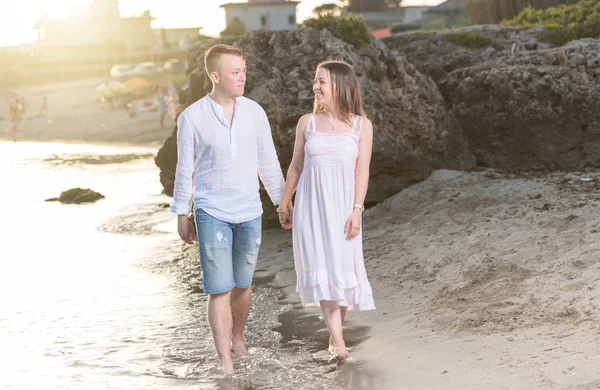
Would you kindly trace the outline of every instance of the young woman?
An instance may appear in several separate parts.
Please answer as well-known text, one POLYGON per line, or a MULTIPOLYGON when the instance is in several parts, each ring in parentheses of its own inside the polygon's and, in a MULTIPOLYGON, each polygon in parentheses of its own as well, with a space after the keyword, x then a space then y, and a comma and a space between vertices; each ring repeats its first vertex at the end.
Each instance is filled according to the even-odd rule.
POLYGON ((362 104, 360 86, 355 72, 349 64, 339 61, 325 61, 317 66, 313 87, 315 98, 313 113, 304 115, 297 126, 293 158, 288 171, 284 194, 278 209, 281 223, 284 228, 293 227, 293 240, 294 258, 297 277, 297 289, 304 305, 320 305, 330 335, 329 350, 335 359, 342 360, 349 356, 343 337, 342 326, 347 310, 368 310, 375 309, 371 288, 365 270, 362 247, 361 217, 368 184, 373 135, 372 124, 365 116, 362 104), (291 199, 295 192, 296 207, 294 212, 291 199))

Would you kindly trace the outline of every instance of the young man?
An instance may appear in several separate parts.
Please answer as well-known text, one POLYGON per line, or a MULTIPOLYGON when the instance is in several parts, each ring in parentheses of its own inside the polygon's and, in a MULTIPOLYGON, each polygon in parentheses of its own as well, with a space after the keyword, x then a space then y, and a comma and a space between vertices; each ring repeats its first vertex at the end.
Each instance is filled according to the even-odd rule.
POLYGON ((247 352, 242 337, 251 302, 251 285, 261 239, 261 223, 262 207, 259 195, 259 176, 274 205, 278 205, 283 192, 284 180, 273 142, 269 123, 265 112, 257 103, 243 96, 246 79, 245 55, 240 49, 226 45, 215 45, 205 53, 205 69, 213 85, 212 92, 187 108, 178 118, 178 158, 172 211, 178 214, 178 233, 185 242, 192 244, 196 238, 192 225, 187 218, 193 201, 203 277, 204 292, 208 295, 208 320, 223 372, 228 375, 233 373, 231 351, 241 356, 247 352))

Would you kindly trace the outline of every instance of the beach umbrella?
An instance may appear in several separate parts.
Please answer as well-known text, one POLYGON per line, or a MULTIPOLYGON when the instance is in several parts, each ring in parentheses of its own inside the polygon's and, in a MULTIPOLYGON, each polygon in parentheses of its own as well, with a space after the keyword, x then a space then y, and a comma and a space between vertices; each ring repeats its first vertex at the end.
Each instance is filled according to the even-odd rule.
POLYGON ((130 89, 138 90, 152 85, 152 83, 142 78, 137 77, 128 80, 123 83, 123 87, 130 89))

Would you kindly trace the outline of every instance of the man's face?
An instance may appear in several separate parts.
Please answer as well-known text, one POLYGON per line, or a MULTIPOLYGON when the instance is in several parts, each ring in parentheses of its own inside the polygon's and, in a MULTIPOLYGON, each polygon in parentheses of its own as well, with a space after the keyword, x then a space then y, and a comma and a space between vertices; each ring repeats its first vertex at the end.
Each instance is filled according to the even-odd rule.
POLYGON ((218 82, 215 86, 226 94, 233 97, 238 97, 243 95, 246 81, 246 65, 244 59, 238 56, 229 54, 223 54, 217 61, 216 68, 218 82))

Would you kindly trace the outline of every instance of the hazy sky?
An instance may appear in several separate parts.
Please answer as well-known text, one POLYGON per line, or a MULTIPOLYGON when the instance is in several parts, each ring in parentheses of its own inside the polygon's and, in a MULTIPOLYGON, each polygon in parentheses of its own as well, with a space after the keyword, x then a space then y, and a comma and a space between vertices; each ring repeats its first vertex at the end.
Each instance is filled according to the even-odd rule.
MULTIPOLYGON (((151 25, 155 28, 164 27, 204 27, 204 33, 208 35, 216 35, 224 29, 225 19, 223 9, 219 7, 220 4, 232 2, 240 2, 240 0, 120 0, 120 10, 122 16, 129 16, 139 14, 146 9, 150 9, 152 16, 156 18, 151 25)), ((33 42, 36 38, 36 32, 31 28, 46 10, 49 18, 54 19, 66 18, 71 8, 85 6, 91 4, 91 0, 0 0, 0 46, 9 45, 17 45, 23 42, 33 42)), ((297 6, 299 22, 310 15, 313 8, 320 4, 334 2, 330 0, 304 0, 297 6)), ((435 5, 444 0, 404 0, 405 5, 435 5)))

